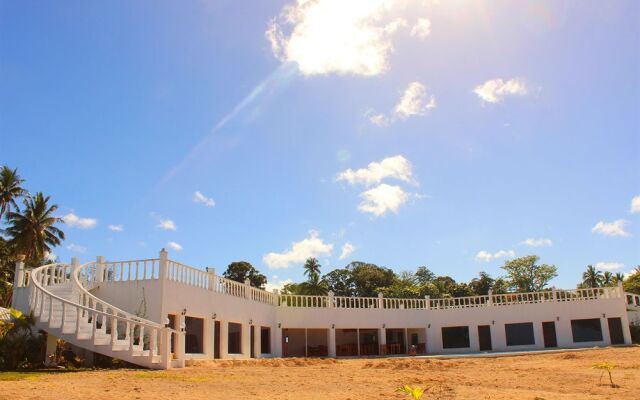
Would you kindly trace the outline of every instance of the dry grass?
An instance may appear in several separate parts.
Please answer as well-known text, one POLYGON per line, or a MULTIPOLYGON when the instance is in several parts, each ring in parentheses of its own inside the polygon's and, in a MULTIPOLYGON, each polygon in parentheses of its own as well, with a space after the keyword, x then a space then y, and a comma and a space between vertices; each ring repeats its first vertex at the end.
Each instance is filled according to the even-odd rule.
POLYGON ((428 389, 422 399, 640 399, 640 346, 548 354, 535 354, 513 357, 446 359, 425 359, 409 358, 348 360, 318 359, 285 359, 230 361, 199 361, 184 369, 164 371, 120 370, 112 371, 85 371, 69 374, 39 374, 6 382, 0 377, 0 399, 84 399, 89 398, 112 399, 244 399, 249 398, 272 399, 403 399, 407 396, 394 390, 404 384, 428 389), (615 363, 614 380, 619 387, 597 384, 600 372, 591 368, 594 363, 603 361, 615 363))

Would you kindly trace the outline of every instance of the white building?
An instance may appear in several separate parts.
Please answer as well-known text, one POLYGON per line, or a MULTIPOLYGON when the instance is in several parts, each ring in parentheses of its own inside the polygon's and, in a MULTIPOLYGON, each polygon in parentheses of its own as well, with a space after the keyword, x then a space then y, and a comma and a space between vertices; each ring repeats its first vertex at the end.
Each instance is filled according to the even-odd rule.
POLYGON ((71 264, 51 264, 27 272, 22 262, 17 263, 13 306, 24 312, 33 312, 38 328, 48 332, 51 339, 60 338, 84 349, 152 368, 181 367, 187 359, 225 359, 303 356, 325 356, 329 357, 391 355, 412 353, 430 354, 519 351, 552 348, 571 348, 631 344, 629 321, 640 318, 640 296, 624 293, 622 287, 518 293, 442 299, 400 299, 377 297, 302 296, 271 293, 220 277, 212 270, 205 271, 169 260, 167 252, 162 250, 158 259, 110 262, 99 256, 96 261, 80 265, 75 258, 71 264))

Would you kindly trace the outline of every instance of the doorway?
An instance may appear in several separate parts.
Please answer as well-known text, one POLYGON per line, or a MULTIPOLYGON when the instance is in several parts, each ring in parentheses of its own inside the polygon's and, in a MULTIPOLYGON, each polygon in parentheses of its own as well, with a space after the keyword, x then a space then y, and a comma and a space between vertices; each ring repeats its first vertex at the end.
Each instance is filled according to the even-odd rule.
POLYGON ((491 329, 489 325, 481 325, 483 326, 478 326, 478 330, 479 342, 480 351, 492 351, 491 329))
POLYGON ((250 358, 255 358, 255 341, 254 343, 255 337, 255 328, 252 324, 250 327, 250 358))
POLYGON ((219 359, 221 358, 220 349, 220 321, 215 321, 214 324, 214 358, 219 359))
POLYGON ((624 344, 624 338, 621 318, 608 318, 608 322, 611 344, 613 345, 624 344))
POLYGON ((544 348, 553 348, 557 347, 557 339, 555 326, 555 322, 551 321, 542 323, 543 332, 544 348))

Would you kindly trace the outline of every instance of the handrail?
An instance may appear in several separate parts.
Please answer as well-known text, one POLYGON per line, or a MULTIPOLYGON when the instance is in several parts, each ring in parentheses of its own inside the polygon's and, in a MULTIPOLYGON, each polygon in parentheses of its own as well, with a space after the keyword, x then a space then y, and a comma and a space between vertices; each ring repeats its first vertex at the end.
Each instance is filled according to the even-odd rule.
POLYGON ((168 329, 178 334, 178 331, 164 326, 164 325, 154 322, 130 313, 116 307, 100 299, 86 290, 80 282, 78 275, 82 269, 87 267, 92 264, 96 264, 94 262, 90 262, 77 266, 72 273, 74 282, 79 289, 81 290, 82 294, 93 300, 101 305, 104 309, 110 309, 115 312, 122 314, 128 319, 133 320, 134 322, 158 329, 168 329))

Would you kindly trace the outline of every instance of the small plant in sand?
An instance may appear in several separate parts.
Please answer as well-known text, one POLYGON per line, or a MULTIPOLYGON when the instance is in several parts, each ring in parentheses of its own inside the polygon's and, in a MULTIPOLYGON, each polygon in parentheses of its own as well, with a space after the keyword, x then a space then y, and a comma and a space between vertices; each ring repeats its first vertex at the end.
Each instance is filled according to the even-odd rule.
POLYGON ((592 364, 592 369, 597 369, 601 370, 600 381, 599 379, 599 384, 601 384, 603 375, 607 372, 610 382, 610 386, 613 387, 618 387, 614 383, 612 379, 612 371, 615 367, 615 365, 608 362, 600 362, 592 364))
POLYGON ((416 387, 412 388, 412 387, 408 385, 404 385, 404 386, 399 387, 395 390, 398 392, 402 392, 408 394, 412 399, 416 400, 420 400, 422 397, 425 391, 425 389, 420 388, 416 387))

